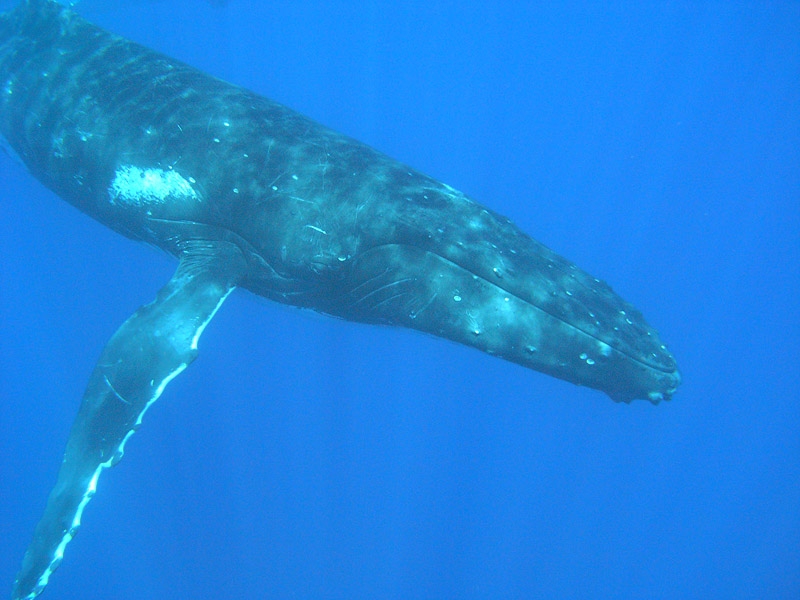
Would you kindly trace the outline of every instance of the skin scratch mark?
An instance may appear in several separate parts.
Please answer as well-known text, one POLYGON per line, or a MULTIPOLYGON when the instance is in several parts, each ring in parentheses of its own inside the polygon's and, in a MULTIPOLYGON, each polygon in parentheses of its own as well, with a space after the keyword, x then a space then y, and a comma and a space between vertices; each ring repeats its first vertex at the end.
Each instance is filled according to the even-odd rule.
POLYGON ((132 404, 122 396, 115 388, 107 376, 104 376, 104 380, 109 388, 120 401, 128 405, 132 404))

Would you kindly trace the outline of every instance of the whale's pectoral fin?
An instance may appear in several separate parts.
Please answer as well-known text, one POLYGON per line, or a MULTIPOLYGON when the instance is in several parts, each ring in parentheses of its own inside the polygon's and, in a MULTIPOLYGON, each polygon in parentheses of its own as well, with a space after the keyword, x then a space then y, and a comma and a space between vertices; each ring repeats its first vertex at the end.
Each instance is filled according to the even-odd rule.
POLYGON ((44 514, 37 526, 15 585, 13 598, 33 598, 41 592, 62 559, 64 549, 79 528, 82 511, 95 492, 98 478, 103 469, 114 465, 122 455, 125 442, 138 427, 145 411, 160 395, 168 383, 186 368, 196 355, 199 336, 234 287, 244 268, 244 260, 238 248, 228 243, 194 241, 185 245, 177 271, 153 302, 137 310, 110 339, 95 367, 70 434, 57 482, 49 497, 44 514))

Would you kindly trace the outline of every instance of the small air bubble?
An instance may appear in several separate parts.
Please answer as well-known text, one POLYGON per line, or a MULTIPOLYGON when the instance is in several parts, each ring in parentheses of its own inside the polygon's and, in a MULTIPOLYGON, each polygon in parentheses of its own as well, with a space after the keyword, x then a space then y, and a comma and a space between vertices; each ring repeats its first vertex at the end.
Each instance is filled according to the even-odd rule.
POLYGON ((454 294, 453 299, 456 302, 460 302, 462 299, 463 298, 459 295, 455 295, 454 294))

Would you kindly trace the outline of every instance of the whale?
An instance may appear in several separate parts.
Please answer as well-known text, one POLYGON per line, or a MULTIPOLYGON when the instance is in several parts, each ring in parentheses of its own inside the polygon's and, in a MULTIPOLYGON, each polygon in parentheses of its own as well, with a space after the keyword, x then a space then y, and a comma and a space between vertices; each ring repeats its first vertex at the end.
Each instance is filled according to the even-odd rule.
POLYGON ((655 404, 672 398, 681 380, 675 359, 642 314, 601 281, 533 239, 507 219, 455 189, 280 104, 100 28, 53 0, 26 0, 0 16, 0 133, 3 145, 43 186, 102 224, 131 239, 156 247, 177 259, 177 268, 152 302, 137 309, 111 337, 95 365, 70 431, 58 475, 13 586, 13 599, 32 599, 44 590, 76 533, 103 470, 118 463, 129 439, 168 384, 194 361, 203 330, 237 287, 273 301, 351 321, 408 328, 456 342, 568 382, 598 390, 619 403, 641 398, 655 404))

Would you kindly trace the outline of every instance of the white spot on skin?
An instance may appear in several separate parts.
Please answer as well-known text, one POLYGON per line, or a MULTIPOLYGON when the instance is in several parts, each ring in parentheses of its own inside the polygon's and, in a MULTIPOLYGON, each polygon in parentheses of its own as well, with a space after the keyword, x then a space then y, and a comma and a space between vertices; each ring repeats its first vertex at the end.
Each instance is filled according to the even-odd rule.
POLYGON ((603 342, 599 341, 598 340, 597 346, 598 344, 598 349, 601 355, 605 357, 607 357, 611 355, 612 349, 609 345, 603 342))
POLYGON ((167 171, 152 168, 144 169, 131 165, 124 165, 119 167, 109 188, 109 192, 112 204, 124 204, 132 206, 156 205, 174 201, 189 200, 198 201, 201 200, 190 183, 196 182, 192 177, 187 180, 175 171, 167 171))

